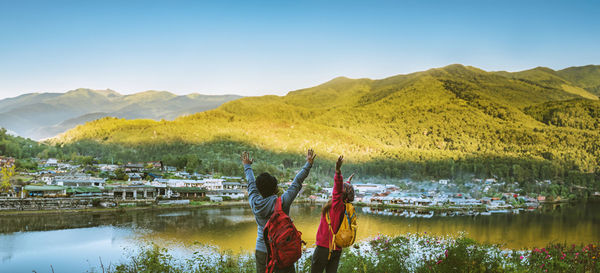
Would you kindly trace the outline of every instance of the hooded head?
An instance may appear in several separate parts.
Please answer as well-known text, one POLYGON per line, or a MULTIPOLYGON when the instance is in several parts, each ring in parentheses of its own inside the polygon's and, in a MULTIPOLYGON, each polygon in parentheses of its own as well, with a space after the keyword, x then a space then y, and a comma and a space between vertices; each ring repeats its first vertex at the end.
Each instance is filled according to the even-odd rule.
POLYGON ((256 179, 256 185, 260 194, 264 198, 268 197, 277 193, 278 188, 277 187, 278 182, 277 179, 268 173, 264 172, 266 173, 261 173, 256 179))

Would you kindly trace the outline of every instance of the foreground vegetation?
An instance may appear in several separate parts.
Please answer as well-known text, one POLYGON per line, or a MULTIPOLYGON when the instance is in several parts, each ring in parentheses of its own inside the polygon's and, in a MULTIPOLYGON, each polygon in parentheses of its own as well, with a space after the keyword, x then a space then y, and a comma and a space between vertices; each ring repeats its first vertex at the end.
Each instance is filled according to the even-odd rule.
MULTIPOLYGON (((496 245, 482 244, 464 236, 452 237, 436 237, 425 234, 409 234, 395 237, 379 236, 356 244, 353 248, 344 250, 340 263, 339 272, 453 272, 600 272, 600 248, 597 244, 579 245, 568 245, 555 242, 541 249, 537 248, 529 250, 508 250, 496 245)), ((220 251, 213 247, 202 247, 187 258, 177 258, 166 249, 152 245, 143 248, 136 254, 119 263, 107 267, 101 266, 100 270, 115 273, 152 272, 168 272, 172 273, 187 272, 213 272, 218 273, 241 272, 255 272, 254 255, 236 254, 230 251, 220 251)), ((313 249, 307 249, 296 266, 297 272, 310 272, 310 261, 313 249)))

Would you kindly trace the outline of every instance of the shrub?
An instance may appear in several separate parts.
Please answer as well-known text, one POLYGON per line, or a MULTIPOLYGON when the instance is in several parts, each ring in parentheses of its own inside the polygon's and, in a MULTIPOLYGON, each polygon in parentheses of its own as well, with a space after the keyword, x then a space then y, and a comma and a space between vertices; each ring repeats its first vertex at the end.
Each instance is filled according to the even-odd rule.
MULTIPOLYGON (((380 236, 357 243, 352 247, 343 250, 338 272, 359 272, 363 273, 398 272, 519 272, 600 272, 600 266, 597 261, 600 257, 600 248, 595 244, 591 244, 579 246, 573 245, 552 244, 545 248, 529 250, 505 250, 495 245, 481 244, 474 240, 461 235, 455 238, 413 234, 400 236, 380 236)), ((116 273, 143 272, 158 272, 177 273, 181 272, 212 273, 255 272, 254 254, 236 254, 231 251, 222 251, 215 247, 202 246, 188 258, 175 258, 169 254, 167 249, 151 245, 143 248, 124 262, 108 268, 107 272, 116 273)), ((310 272, 311 258, 314 249, 310 248, 304 251, 302 256, 296 264, 296 273, 310 272)))

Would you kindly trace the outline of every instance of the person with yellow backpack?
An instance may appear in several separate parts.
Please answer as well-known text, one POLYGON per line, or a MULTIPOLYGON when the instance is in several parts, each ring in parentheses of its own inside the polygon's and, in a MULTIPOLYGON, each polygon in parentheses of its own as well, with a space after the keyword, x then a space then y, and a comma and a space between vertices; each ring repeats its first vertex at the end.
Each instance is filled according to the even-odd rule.
POLYGON ((341 167, 343 163, 343 156, 340 156, 336 163, 336 168, 334 178, 334 184, 332 197, 322 209, 321 218, 316 237, 316 247, 313 253, 311 264, 311 273, 321 273, 325 270, 328 273, 333 273, 337 272, 341 255, 342 248, 351 246, 354 242, 356 237, 356 215, 353 205, 350 203, 354 201, 354 189, 350 183, 354 174, 351 175, 346 183, 344 183, 341 171, 341 167))

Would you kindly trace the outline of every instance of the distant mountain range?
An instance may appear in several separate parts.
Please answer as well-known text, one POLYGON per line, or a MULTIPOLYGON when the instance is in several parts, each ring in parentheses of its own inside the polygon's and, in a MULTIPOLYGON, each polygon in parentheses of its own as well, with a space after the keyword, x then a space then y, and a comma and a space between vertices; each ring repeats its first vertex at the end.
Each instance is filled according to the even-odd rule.
POLYGON ((136 119, 171 120, 179 116, 200 112, 216 108, 224 103, 242 97, 235 95, 219 95, 215 96, 195 94, 180 96, 164 91, 149 91, 128 95, 123 95, 111 90, 76 89, 65 93, 31 93, 12 98, 0 100, 0 126, 21 136, 38 140, 48 138, 64 132, 86 122, 109 116, 128 119, 136 119))
MULTIPOLYGON (((462 158, 464 162, 477 162, 486 158, 499 158, 499 171, 507 175, 519 172, 510 160, 525 159, 554 165, 558 172, 565 173, 569 170, 588 172, 600 171, 600 70, 598 66, 573 67, 558 71, 541 67, 519 72, 488 72, 471 66, 451 65, 420 72, 390 77, 382 80, 337 78, 315 87, 290 92, 285 96, 268 96, 243 98, 225 103, 216 109, 181 117, 169 122, 165 122, 103 118, 75 128, 51 140, 55 143, 74 143, 91 140, 96 143, 137 147, 175 143, 203 146, 225 141, 233 144, 208 149, 223 151, 218 158, 236 160, 234 155, 246 146, 275 153, 298 153, 309 147, 315 148, 323 158, 334 159, 337 154, 345 154, 354 160, 376 162, 380 160, 391 160, 395 162, 441 162, 447 165, 462 158)), ((101 157, 118 156, 118 151, 110 155, 96 154, 101 157)), ((392 166, 388 172, 399 171, 392 166)), ((385 168, 373 167, 383 173, 385 168)), ((431 168, 422 172, 432 173, 431 168)))

